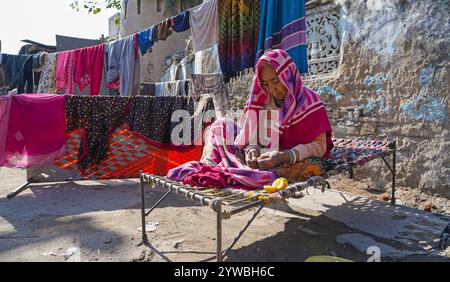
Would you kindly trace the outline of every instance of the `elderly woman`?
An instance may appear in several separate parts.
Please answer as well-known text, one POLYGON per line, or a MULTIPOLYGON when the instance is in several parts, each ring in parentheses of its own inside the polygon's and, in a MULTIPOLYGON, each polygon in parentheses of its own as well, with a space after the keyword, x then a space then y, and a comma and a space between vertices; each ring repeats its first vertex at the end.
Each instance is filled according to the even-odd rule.
POLYGON ((278 177, 285 177, 291 180, 299 179, 306 174, 307 159, 311 157, 328 158, 333 145, 331 139, 331 127, 327 117, 324 105, 320 98, 314 91, 303 86, 300 74, 293 61, 285 51, 279 50, 269 50, 258 60, 252 90, 239 126, 231 120, 221 118, 211 125, 206 135, 204 152, 200 162, 191 162, 169 171, 168 177, 174 180, 197 186, 228 187, 251 189, 260 188, 264 185, 270 184, 278 177))

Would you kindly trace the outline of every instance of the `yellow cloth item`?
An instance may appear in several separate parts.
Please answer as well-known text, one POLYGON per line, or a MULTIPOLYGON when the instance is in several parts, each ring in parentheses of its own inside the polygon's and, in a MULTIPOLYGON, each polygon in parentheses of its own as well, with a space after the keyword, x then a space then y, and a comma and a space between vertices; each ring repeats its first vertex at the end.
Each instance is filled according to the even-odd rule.
POLYGON ((285 178, 282 177, 275 180, 272 185, 265 185, 264 187, 264 191, 268 193, 274 193, 284 189, 288 186, 288 180, 285 178))

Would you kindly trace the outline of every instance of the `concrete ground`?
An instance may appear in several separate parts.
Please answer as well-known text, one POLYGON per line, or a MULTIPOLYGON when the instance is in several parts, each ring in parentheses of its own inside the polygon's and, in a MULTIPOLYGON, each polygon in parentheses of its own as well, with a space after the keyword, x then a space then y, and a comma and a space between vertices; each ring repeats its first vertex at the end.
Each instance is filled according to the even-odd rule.
MULTIPOLYGON (((7 200, 6 195, 24 182, 25 174, 24 170, 0 168, 0 261, 214 261, 215 251, 215 215, 209 207, 201 207, 179 196, 171 195, 147 219, 151 246, 142 245, 140 233, 140 198, 137 180, 84 181, 37 183, 13 199, 7 200)), ((450 217, 401 206, 392 207, 386 203, 347 193, 329 190, 324 193, 311 188, 306 191, 304 198, 290 199, 288 203, 265 207, 238 243, 228 254, 225 261, 303 261, 309 257, 319 255, 337 256, 355 261, 378 260, 378 253, 381 261, 450 261, 450 247, 443 251, 436 249, 441 230, 450 222, 450 217)), ((251 216, 253 211, 247 211, 234 216, 223 224, 223 245, 228 245, 251 216)), ((146 191, 146 202, 148 208, 166 192, 162 188, 148 189, 146 191)))

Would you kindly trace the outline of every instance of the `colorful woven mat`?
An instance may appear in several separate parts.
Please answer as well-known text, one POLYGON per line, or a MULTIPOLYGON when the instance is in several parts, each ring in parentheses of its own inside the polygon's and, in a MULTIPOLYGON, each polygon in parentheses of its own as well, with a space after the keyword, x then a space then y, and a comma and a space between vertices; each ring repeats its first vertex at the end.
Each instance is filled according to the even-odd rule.
POLYGON ((130 131, 125 125, 116 129, 111 136, 106 159, 91 168, 87 168, 88 174, 81 174, 77 166, 78 150, 81 139, 81 130, 74 131, 69 135, 67 145, 66 155, 53 163, 61 168, 73 171, 84 176, 86 179, 112 179, 135 178, 139 177, 140 171, 157 175, 166 175, 169 170, 180 165, 190 161, 198 161, 201 157, 203 148, 200 146, 194 146, 193 148, 180 150, 159 148, 152 145, 142 138, 130 131))

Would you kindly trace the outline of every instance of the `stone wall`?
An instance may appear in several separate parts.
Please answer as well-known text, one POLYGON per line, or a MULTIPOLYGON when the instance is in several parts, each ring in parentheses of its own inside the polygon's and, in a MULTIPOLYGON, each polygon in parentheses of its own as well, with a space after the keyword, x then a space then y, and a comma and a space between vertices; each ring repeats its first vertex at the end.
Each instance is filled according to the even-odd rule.
MULTIPOLYGON (((336 137, 355 137, 396 139, 398 144, 397 173, 397 185, 419 188, 425 192, 450 197, 450 160, 449 85, 450 23, 449 19, 450 1, 446 0, 382 0, 350 1, 334 1, 340 12, 339 32, 341 39, 340 64, 333 72, 304 78, 304 84, 320 93, 327 106, 328 112, 336 137)), ((243 106, 248 95, 253 74, 248 74, 230 82, 230 108, 238 108, 243 106)), ((377 160, 357 171, 357 177, 371 177, 382 188, 390 188, 390 175, 381 160, 377 160)))

